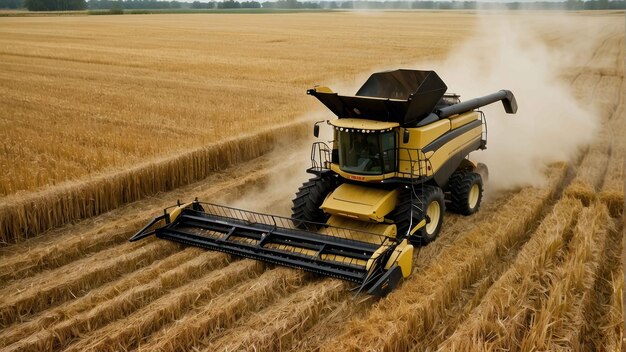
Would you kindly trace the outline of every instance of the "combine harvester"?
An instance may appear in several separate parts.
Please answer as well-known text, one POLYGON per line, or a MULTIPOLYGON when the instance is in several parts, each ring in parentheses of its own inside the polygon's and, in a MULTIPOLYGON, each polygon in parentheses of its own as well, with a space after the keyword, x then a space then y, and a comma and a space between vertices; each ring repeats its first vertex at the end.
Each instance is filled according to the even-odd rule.
POLYGON ((484 114, 476 109, 501 100, 507 113, 516 114, 517 106, 513 93, 505 90, 461 103, 458 95, 446 94, 447 87, 434 71, 397 70, 373 74, 354 96, 339 95, 326 87, 316 87, 306 92, 318 99, 336 115, 338 119, 316 122, 313 134, 318 138, 320 124, 325 122, 334 129, 334 139, 332 143, 314 142, 311 153, 312 167, 306 171, 316 175, 300 187, 293 202, 293 213, 291 219, 197 201, 164 209, 164 214, 154 219, 129 240, 134 241, 155 234, 159 238, 301 269, 358 283, 359 289, 375 295, 384 296, 412 273, 413 245, 424 245, 434 240, 440 231, 445 210, 467 215, 475 213, 480 208, 486 166, 473 164, 467 157, 473 151, 486 148, 487 129, 484 114))

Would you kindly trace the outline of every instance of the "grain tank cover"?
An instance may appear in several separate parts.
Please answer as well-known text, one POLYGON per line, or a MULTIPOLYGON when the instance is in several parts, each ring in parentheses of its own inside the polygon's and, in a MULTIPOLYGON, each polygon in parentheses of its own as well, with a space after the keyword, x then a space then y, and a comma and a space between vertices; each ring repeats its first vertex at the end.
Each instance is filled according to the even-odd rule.
POLYGON ((447 86, 434 71, 406 70, 400 70, 373 73, 357 92, 355 96, 342 96, 325 88, 319 89, 311 89, 306 92, 316 97, 340 118, 357 118, 399 123, 405 125, 416 123, 430 114, 447 90, 447 86))

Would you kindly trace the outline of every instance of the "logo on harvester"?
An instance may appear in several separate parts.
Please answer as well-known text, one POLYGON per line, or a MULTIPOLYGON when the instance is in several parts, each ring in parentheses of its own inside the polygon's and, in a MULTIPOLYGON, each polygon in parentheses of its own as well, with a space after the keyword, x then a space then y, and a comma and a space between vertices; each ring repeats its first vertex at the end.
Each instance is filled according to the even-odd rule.
POLYGON ((365 179, 365 177, 361 176, 350 175, 350 179, 355 180, 364 181, 365 179))

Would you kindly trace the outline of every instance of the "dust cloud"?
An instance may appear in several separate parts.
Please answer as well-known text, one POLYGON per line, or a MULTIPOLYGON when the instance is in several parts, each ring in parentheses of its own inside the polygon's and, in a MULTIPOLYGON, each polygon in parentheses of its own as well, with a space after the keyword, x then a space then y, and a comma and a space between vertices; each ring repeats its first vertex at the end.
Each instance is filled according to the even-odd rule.
MULTIPOLYGON (((477 15, 475 35, 450 52, 445 60, 433 62, 424 61, 407 68, 436 71, 448 86, 448 93, 459 93, 463 101, 505 89, 511 90, 515 94, 519 108, 517 115, 507 115, 499 102, 482 108, 486 115, 488 130, 488 150, 471 153, 470 159, 487 164, 490 174, 488 190, 494 192, 525 186, 541 186, 546 181, 545 171, 550 162, 569 161, 577 157, 582 149, 594 139, 599 122, 598 113, 592 105, 584 105, 576 97, 568 80, 574 77, 572 70, 586 67, 593 54, 601 30, 596 22, 587 24, 584 18, 553 12, 548 14, 498 11, 482 11, 477 15)), ((350 94, 356 91, 372 72, 357 76, 354 82, 340 82, 330 86, 333 90, 350 94)), ((371 72, 397 69, 402 67, 379 67, 371 72)))
POLYGON ((232 207, 287 217, 291 216, 292 200, 301 185, 314 175, 307 173, 306 170, 311 167, 310 154, 312 143, 316 141, 328 142, 332 140, 332 129, 322 127, 320 131, 320 138, 314 140, 313 133, 313 125, 317 121, 330 119, 329 113, 321 110, 305 114, 295 120, 300 121, 305 121, 310 132, 307 138, 298 141, 291 136, 280 136, 273 150, 267 157, 275 162, 268 172, 268 177, 263 181, 247 190, 244 195, 231 202, 227 202, 232 207))
MULTIPOLYGON (((507 115, 499 102, 481 109, 486 113, 488 131, 487 150, 472 153, 470 159, 487 164, 490 172, 489 184, 486 188, 493 192, 523 186, 540 186, 545 180, 545 169, 551 162, 571 160, 576 157, 581 149, 593 139, 598 123, 597 115, 590 106, 584 106, 576 99, 564 74, 568 68, 563 65, 578 66, 589 54, 593 38, 578 38, 578 42, 559 49, 559 40, 554 44, 549 44, 539 31, 529 28, 529 24, 492 15, 481 15, 477 35, 449 54, 448 59, 442 62, 417 66, 436 70, 449 87, 448 92, 461 93, 461 99, 465 100, 491 93, 501 89, 509 89, 515 94, 519 108, 516 115, 507 115)), ((547 20, 557 24, 562 31, 564 27, 574 28, 578 19, 552 14, 547 20)))

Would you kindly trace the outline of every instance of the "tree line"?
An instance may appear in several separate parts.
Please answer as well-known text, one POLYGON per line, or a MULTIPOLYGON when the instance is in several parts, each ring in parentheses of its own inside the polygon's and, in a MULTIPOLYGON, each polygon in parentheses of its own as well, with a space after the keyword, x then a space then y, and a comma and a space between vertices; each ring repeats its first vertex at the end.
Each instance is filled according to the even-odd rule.
POLYGON ((82 10, 86 9, 86 4, 85 0, 23 0, 23 7, 27 8, 30 11, 61 11, 78 10, 82 10))
POLYGON ((151 0, 29 0, 0 0, 0 9, 17 9, 26 8, 31 11, 59 11, 91 9, 92 10, 119 9, 120 13, 124 9, 177 9, 181 8, 200 9, 252 9, 256 8, 283 9, 442 9, 512 9, 585 10, 626 9, 626 0, 568 0, 560 2, 548 1, 524 2, 488 2, 466 1, 433 1, 429 0, 417 1, 404 1, 400 0, 380 1, 349 0, 345 1, 306 1, 288 0, 266 1, 262 2, 253 0, 239 1, 235 0, 215 1, 204 2, 198 1, 191 2, 151 0))
POLYGON ((182 8, 186 3, 175 1, 144 0, 127 0, 123 1, 113 0, 89 0, 87 3, 87 8, 91 10, 122 9, 177 9, 182 8))

